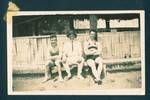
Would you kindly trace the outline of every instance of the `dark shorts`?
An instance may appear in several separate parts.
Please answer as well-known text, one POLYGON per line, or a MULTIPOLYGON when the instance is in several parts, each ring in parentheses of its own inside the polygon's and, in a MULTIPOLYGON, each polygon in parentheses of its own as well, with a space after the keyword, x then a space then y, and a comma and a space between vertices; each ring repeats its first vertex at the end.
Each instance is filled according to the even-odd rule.
POLYGON ((98 55, 89 55, 85 56, 85 61, 87 61, 89 59, 93 59, 94 60, 99 57, 101 56, 98 55))
MULTIPOLYGON (((48 64, 49 67, 55 67, 56 66, 55 61, 56 60, 51 60, 48 64)), ((61 67, 62 66, 62 62, 60 62, 61 67)))
POLYGON ((51 60, 48 64, 49 67, 53 67, 57 65, 55 65, 55 60, 51 60))

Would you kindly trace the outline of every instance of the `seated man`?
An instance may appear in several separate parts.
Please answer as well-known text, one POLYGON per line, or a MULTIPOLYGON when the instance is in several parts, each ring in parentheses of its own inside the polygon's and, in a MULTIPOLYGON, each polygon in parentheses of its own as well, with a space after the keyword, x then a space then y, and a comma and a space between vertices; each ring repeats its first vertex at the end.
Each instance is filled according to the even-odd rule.
POLYGON ((88 40, 84 42, 84 48, 85 60, 87 64, 92 70, 92 74, 93 74, 95 78, 95 82, 99 84, 101 84, 102 81, 101 80, 100 75, 101 77, 102 67, 102 62, 101 53, 101 49, 100 45, 97 40, 97 34, 95 30, 90 30, 89 34, 89 38, 88 40), (98 68, 96 68, 96 65, 98 65, 98 68))
POLYGON ((70 79, 71 78, 71 74, 70 69, 71 65, 72 65, 76 64, 78 69, 77 72, 77 76, 79 79, 83 79, 82 74, 81 76, 83 65, 84 60, 82 56, 82 52, 81 43, 75 40, 76 37, 77 39, 77 35, 74 31, 70 31, 67 35, 67 36, 69 39, 69 41, 65 43, 64 42, 63 53, 63 59, 62 57, 63 61, 63 64, 65 69, 67 73, 68 74, 67 79, 70 79))
POLYGON ((57 66, 59 76, 58 80, 61 81, 63 81, 62 77, 61 68, 61 62, 62 52, 61 54, 62 51, 58 45, 57 42, 57 38, 55 34, 52 34, 50 37, 51 47, 50 45, 49 55, 49 59, 47 61, 45 67, 46 65, 45 70, 45 80, 42 82, 44 82, 48 81, 51 77, 51 67, 57 66))

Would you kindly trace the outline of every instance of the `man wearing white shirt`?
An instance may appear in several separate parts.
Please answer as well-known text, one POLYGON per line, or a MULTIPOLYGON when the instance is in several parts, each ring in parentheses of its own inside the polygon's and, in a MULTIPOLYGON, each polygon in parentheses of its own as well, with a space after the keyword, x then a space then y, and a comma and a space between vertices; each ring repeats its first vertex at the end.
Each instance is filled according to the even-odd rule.
POLYGON ((81 76, 83 66, 84 60, 82 56, 82 50, 81 43, 78 41, 76 41, 77 35, 74 31, 70 31, 67 35, 68 39, 69 37, 69 42, 68 40, 65 44, 64 42, 63 51, 63 64, 66 71, 68 75, 67 74, 67 79, 71 78, 71 74, 70 70, 72 65, 77 65, 78 70, 77 71, 77 76, 79 79, 83 79, 82 74, 81 76))

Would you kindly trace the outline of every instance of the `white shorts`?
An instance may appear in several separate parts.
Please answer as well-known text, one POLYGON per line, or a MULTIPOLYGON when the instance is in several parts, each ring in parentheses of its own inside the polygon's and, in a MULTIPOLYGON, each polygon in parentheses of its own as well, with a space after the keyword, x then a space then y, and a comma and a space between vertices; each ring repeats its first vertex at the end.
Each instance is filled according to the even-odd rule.
POLYGON ((75 56, 71 57, 67 57, 66 62, 68 65, 77 64, 81 63, 82 61, 83 63, 83 58, 79 56, 75 56))

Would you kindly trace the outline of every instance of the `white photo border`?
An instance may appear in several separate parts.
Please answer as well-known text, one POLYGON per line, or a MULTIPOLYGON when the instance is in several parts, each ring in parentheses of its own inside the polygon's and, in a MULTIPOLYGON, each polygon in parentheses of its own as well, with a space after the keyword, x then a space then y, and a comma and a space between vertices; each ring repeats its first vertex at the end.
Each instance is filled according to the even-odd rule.
POLYGON ((20 11, 14 12, 16 11, 11 11, 7 13, 7 85, 8 95, 145 95, 145 11, 143 10, 105 10, 101 11, 99 10, 97 11, 20 11), (137 89, 111 89, 93 90, 65 90, 61 90, 43 91, 30 91, 14 92, 12 89, 13 80, 12 75, 12 46, 13 38, 12 40, 13 31, 12 24, 13 26, 13 21, 12 17, 14 16, 18 16, 35 15, 55 15, 59 14, 60 15, 69 14, 73 15, 80 14, 117 14, 127 14, 130 13, 130 14, 135 13, 140 14, 140 28, 141 50, 141 63, 142 81, 142 87, 137 89))

